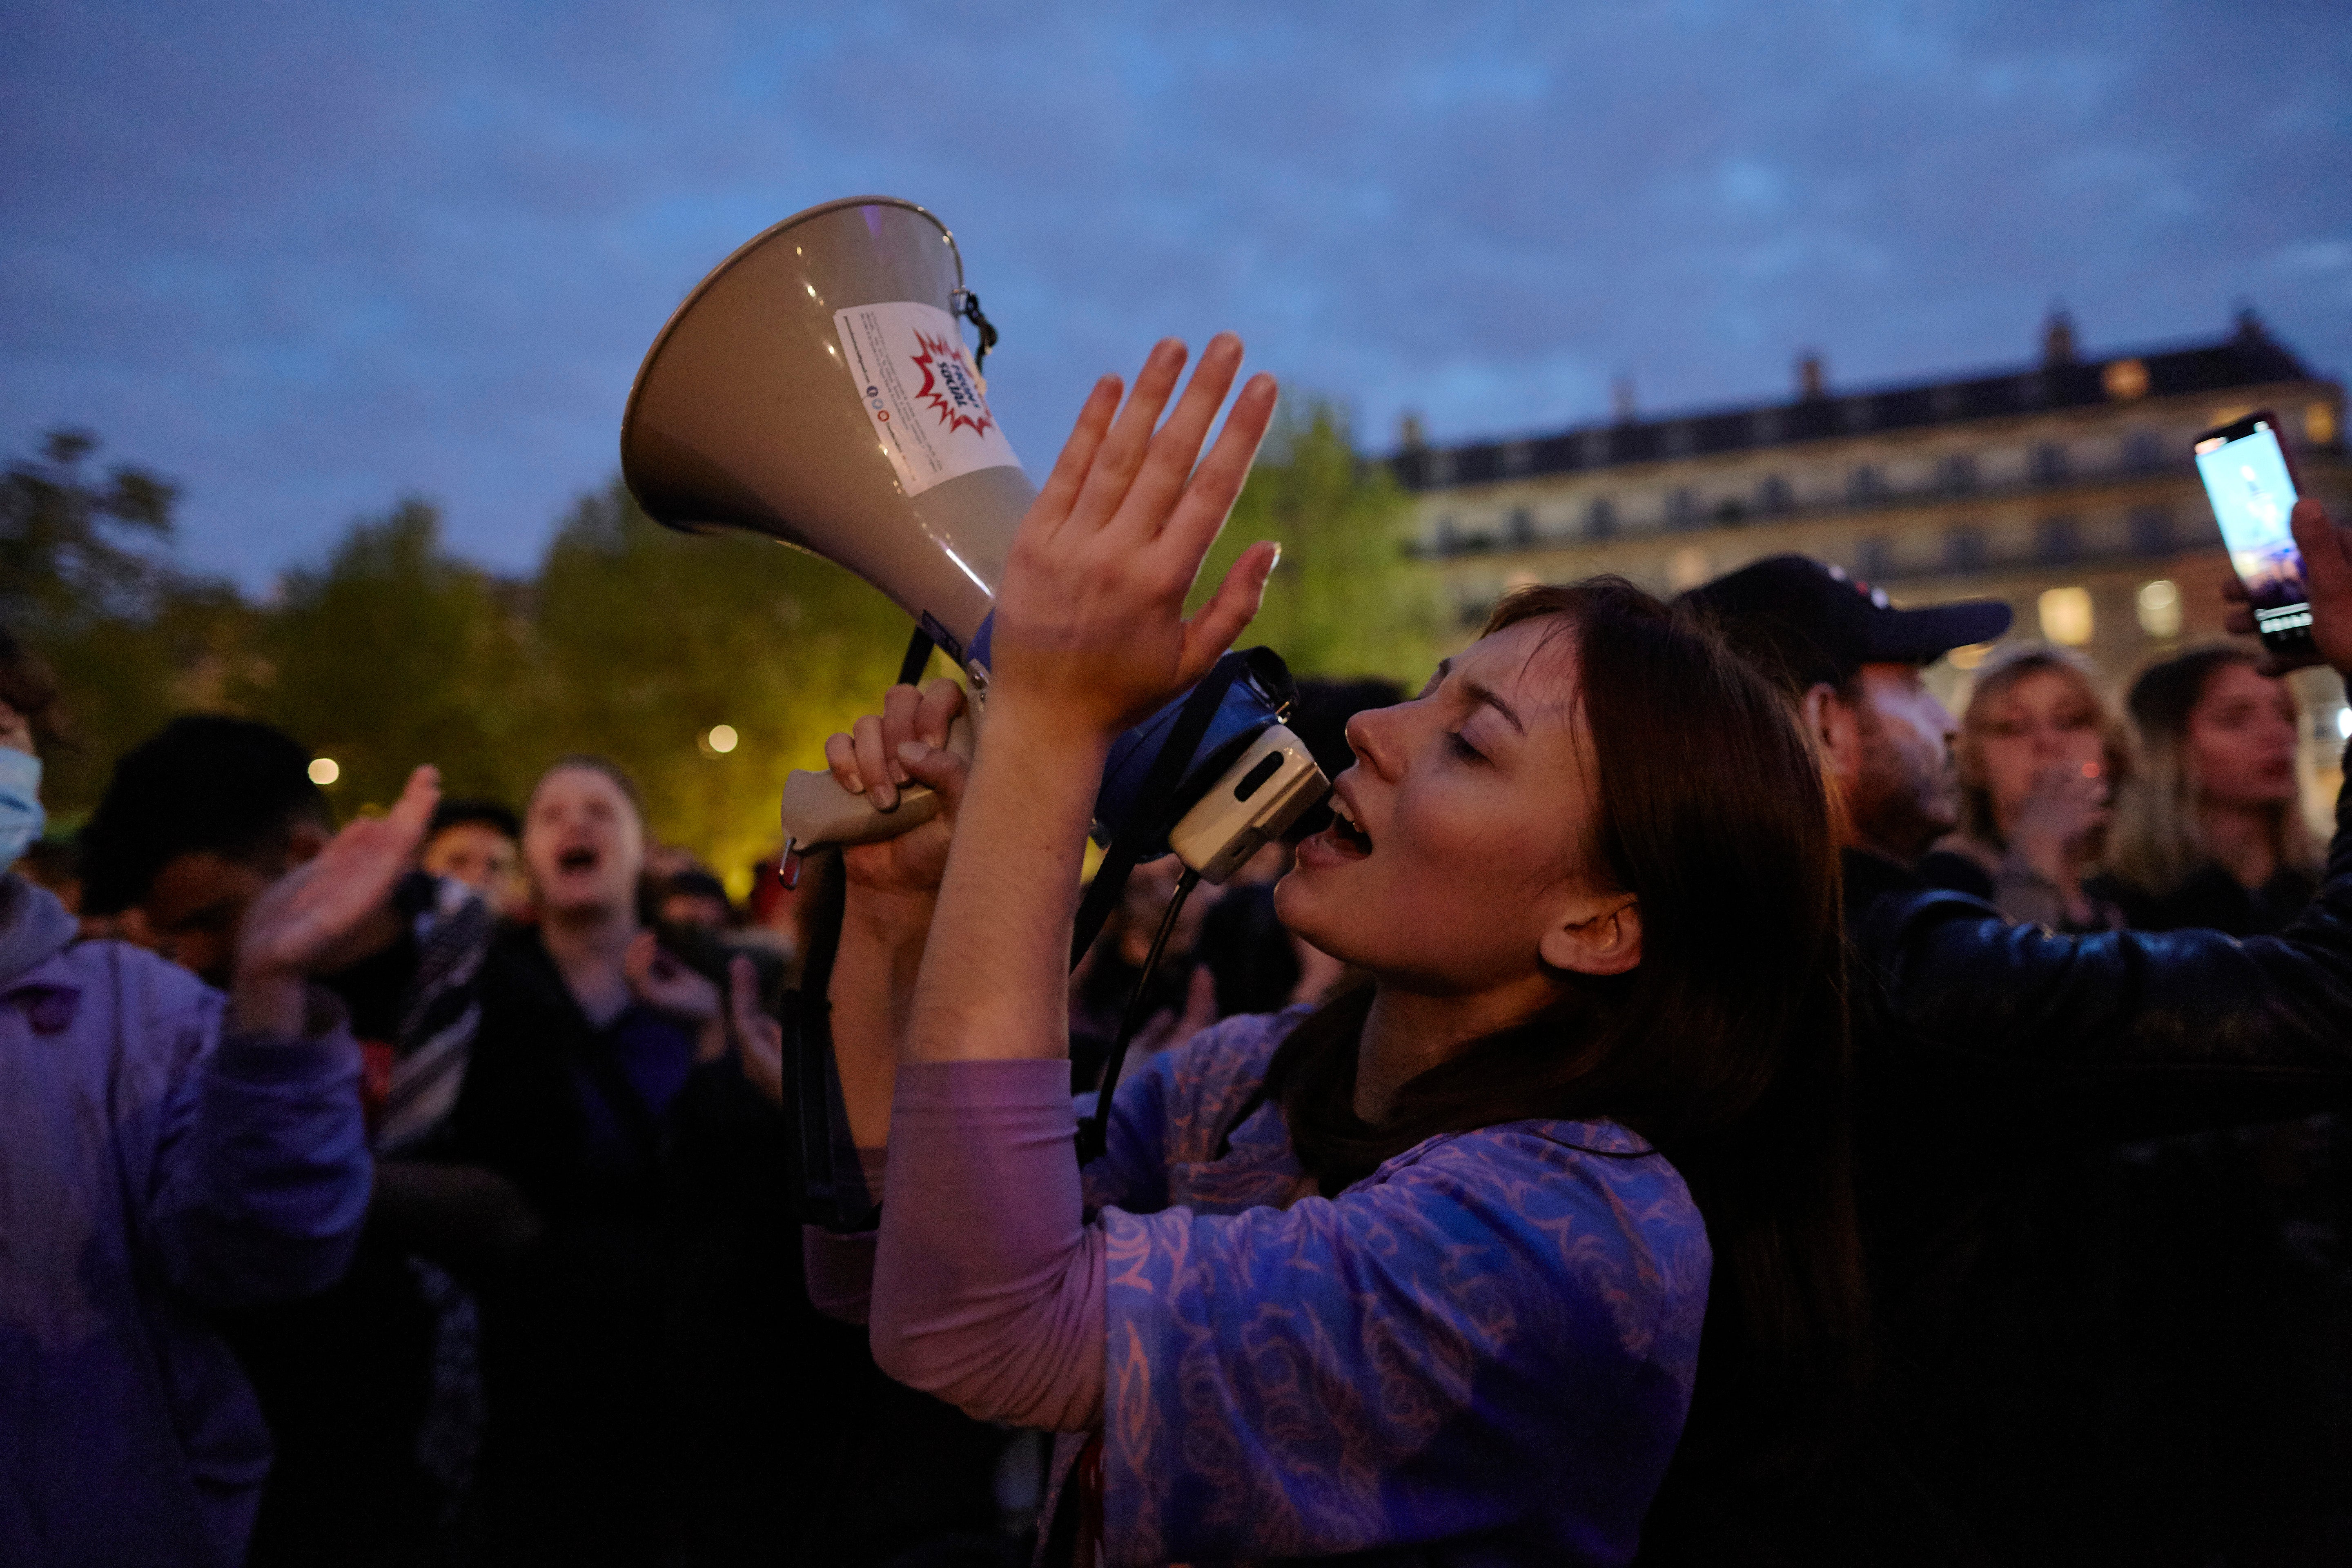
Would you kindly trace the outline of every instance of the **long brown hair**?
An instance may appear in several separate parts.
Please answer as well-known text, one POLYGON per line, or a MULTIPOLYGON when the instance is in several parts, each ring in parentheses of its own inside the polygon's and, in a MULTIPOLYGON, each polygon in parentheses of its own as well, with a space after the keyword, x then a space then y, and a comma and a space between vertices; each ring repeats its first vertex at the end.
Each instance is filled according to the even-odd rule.
POLYGON ((1298 1157, 1328 1194, 1429 1136, 1532 1118, 1616 1121, 1647 1138, 1684 1176, 1705 1218, 1715 1259, 1699 1376, 1676 1469, 1718 1493, 1726 1473, 1786 1476, 1801 1447, 1796 1432, 1852 1390, 1864 1336, 1863 1284, 1849 1180, 1846 1110, 1847 1038, 1840 867, 1823 774, 1788 701, 1695 618, 1615 577, 1516 591, 1496 607, 1484 634, 1544 618, 1574 645, 1597 771, 1597 866, 1640 903, 1643 955, 1627 974, 1571 978, 1565 1005, 1538 1019, 1480 1040, 1404 1085, 1384 1121, 1367 1125, 1351 1110, 1357 1044, 1368 997, 1340 997, 1292 1033, 1269 1067, 1268 1091, 1282 1105, 1298 1157))
MULTIPOLYGON (((2126 706, 2138 734, 2141 767, 2132 788, 2121 794, 2109 841, 2109 868, 2123 879, 2158 897, 2168 896, 2212 859, 2203 839, 2199 812, 2200 782, 2192 777, 2187 752, 2189 721, 2217 673, 2237 663, 2260 670, 2259 656, 2244 646, 2222 644, 2192 650, 2147 668, 2134 682, 2126 706)), ((2281 802, 2274 815, 2273 847, 2279 863, 2315 872, 2320 862, 2296 802, 2281 802)))

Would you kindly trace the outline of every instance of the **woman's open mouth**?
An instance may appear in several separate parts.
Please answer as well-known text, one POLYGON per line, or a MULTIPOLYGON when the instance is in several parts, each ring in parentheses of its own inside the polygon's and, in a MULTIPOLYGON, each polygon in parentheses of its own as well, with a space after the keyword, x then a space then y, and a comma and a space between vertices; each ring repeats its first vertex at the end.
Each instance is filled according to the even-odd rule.
POLYGON ((1332 815, 1331 824, 1320 837, 1326 838, 1336 852, 1348 858, 1361 858, 1372 852, 1372 839, 1354 819, 1345 798, 1335 793, 1328 801, 1332 815))
POLYGON ((593 869, 600 858, 597 850, 591 847, 578 846, 562 850, 557 858, 557 866, 560 870, 570 872, 593 869))

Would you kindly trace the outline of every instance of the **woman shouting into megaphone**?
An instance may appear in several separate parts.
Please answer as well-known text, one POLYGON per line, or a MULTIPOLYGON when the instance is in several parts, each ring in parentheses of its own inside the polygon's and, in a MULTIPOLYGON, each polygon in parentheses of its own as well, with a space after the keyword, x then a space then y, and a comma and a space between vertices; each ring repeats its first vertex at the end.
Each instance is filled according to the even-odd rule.
POLYGON ((1621 580, 1516 592, 1412 701, 1356 717, 1331 827, 1305 842, 1276 902, 1290 930, 1370 978, 1321 1008, 1226 1020, 1154 1060, 1117 1093, 1106 1153, 1081 1171, 1072 1157, 1066 966, 1094 786, 1113 738, 1201 677, 1255 612, 1276 551, 1253 547, 1192 620, 1181 607, 1272 416, 1273 381, 1251 379, 1203 458, 1201 453, 1242 361, 1238 341, 1219 336, 1179 398, 1183 347, 1158 345, 1123 403, 1116 377, 1097 385, 1013 546, 997 602, 987 742, 970 769, 940 747, 955 696, 905 689, 828 751, 839 778, 886 797, 908 779, 936 787, 948 809, 904 839, 847 850, 851 889, 832 991, 835 1043, 852 1132, 887 1179, 874 1247, 812 1238, 813 1289, 845 1300, 869 1265, 872 1345, 884 1369, 978 1415, 1067 1433, 1047 1556, 1084 1563, 1220 1563, 1370 1553, 1362 1562, 1612 1563, 1631 1561, 1671 1460, 1692 1485, 1770 1474, 1855 1337, 1859 1277, 1843 1180, 1843 1017, 1835 857, 1822 776, 1786 705, 1702 629, 1621 580))

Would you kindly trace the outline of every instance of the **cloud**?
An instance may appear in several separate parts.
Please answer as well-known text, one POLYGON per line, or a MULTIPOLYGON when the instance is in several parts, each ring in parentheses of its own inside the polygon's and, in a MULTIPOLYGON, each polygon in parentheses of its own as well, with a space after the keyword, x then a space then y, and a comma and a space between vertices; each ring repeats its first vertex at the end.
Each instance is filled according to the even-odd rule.
POLYGON ((1619 373, 1655 408, 1777 394, 1805 347, 1852 383, 2022 358, 2049 300, 2063 296, 2094 349, 2217 331, 2245 296, 2320 367, 2347 363, 2343 235, 2352 231, 2352 43, 2318 5, 2251 25, 2222 5, 1920 6, 1804 0, 1769 9, 1698 4, 1083 6, 383 5, 55 6, 21 15, 0 84, 0 436, 17 447, 66 420, 186 482, 184 554, 256 583, 410 490, 443 500, 458 545, 503 567, 527 567, 567 498, 609 476, 628 380, 661 320, 709 264, 777 216, 835 195, 883 189, 920 200, 948 220, 1005 340, 991 387, 1017 447, 1042 467, 1095 374, 1132 364, 1153 337, 1236 328, 1290 385, 1345 399, 1376 441, 1411 407, 1443 438, 1537 428, 1600 415, 1619 373))

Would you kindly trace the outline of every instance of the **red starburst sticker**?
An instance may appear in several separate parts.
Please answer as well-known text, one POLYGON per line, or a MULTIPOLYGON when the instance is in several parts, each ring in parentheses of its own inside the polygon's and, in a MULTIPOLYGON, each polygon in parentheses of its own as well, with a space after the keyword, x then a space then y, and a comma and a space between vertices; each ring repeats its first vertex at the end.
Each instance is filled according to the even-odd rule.
POLYGON ((944 428, 951 432, 961 427, 980 436, 991 428, 994 421, 980 394, 977 379, 959 342, 943 340, 919 331, 914 334, 923 352, 909 357, 923 373, 923 382, 915 395, 933 408, 944 428))

